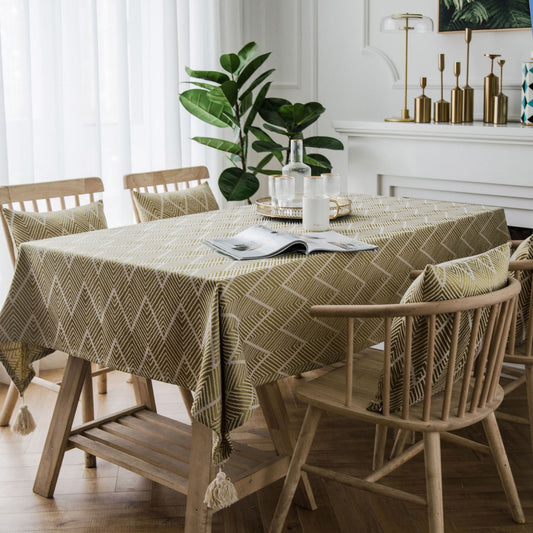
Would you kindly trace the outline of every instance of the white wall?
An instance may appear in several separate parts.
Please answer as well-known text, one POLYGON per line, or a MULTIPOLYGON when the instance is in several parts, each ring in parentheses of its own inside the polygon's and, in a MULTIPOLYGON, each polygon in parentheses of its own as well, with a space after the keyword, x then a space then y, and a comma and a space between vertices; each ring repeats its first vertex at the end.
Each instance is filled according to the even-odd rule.
MULTIPOLYGON (((435 21, 435 32, 431 34, 410 34, 408 85, 408 106, 413 114, 413 99, 421 93, 418 84, 420 76, 428 77, 427 94, 434 100, 439 98, 439 73, 437 69, 438 53, 446 53, 445 99, 449 100, 450 89, 454 86, 453 61, 461 61, 464 73, 466 49, 463 34, 441 34, 437 33, 438 11, 438 0, 406 0, 400 3, 395 0, 247 0, 243 3, 246 40, 256 40, 263 50, 273 50, 273 64, 278 69, 274 75, 273 93, 301 103, 316 99, 328 109, 318 124, 319 132, 326 135, 336 135, 330 124, 335 120, 380 120, 389 116, 398 116, 403 105, 403 80, 404 42, 402 33, 380 33, 379 24, 382 17, 397 12, 423 13, 435 21)), ((483 77, 489 73, 490 63, 483 53, 500 53, 506 61, 504 69, 504 91, 509 97, 509 118, 519 120, 521 63, 527 60, 533 47, 531 30, 508 31, 475 32, 471 43, 470 76, 469 84, 475 88, 475 118, 482 118, 483 77)), ((340 170, 345 171, 346 154, 333 154, 332 159, 340 170)), ((463 75, 459 84, 465 84, 463 75)))

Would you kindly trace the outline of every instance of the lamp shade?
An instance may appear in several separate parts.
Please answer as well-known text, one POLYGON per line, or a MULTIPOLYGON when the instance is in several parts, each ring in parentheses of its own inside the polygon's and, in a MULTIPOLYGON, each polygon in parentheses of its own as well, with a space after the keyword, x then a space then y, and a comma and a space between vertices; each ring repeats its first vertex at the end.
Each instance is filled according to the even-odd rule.
POLYGON ((395 14, 385 17, 381 20, 380 29, 383 32, 392 32, 401 31, 406 29, 406 21, 408 21, 409 28, 418 33, 425 33, 433 31, 433 20, 429 17, 418 14, 402 13, 404 14, 395 14))

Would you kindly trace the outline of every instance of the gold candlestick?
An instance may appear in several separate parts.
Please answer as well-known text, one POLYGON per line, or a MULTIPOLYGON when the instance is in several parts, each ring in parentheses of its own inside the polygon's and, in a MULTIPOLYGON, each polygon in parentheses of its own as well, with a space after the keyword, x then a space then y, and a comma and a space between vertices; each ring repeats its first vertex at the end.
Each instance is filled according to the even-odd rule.
POLYGON ((420 123, 429 123, 431 120, 431 99, 425 95, 425 90, 427 82, 426 77, 420 77, 420 85, 422 89, 422 94, 415 99, 415 122, 420 123))
POLYGON ((440 100, 434 103, 434 120, 436 123, 443 122, 449 122, 450 107, 450 103, 443 99, 443 74, 445 66, 445 54, 439 54, 438 67, 440 72, 441 92, 441 96, 440 100))
POLYGON ((474 89, 469 86, 469 64, 470 44, 472 37, 472 30, 469 28, 465 28, 465 40, 467 44, 466 61, 466 83, 463 89, 463 122, 473 122, 474 102, 474 89))
POLYGON ((454 74, 456 78, 456 86, 452 89, 451 94, 451 122, 456 124, 463 122, 463 107, 464 95, 463 91, 459 86, 459 77, 461 69, 461 62, 455 62, 454 67, 454 74))
POLYGON ((494 124, 507 124, 508 106, 508 97, 502 92, 503 86, 503 67, 505 63, 505 60, 501 59, 497 61, 500 68, 499 93, 494 97, 494 124))
POLYGON ((498 89, 498 77, 493 73, 494 59, 501 56, 499 54, 483 54, 491 60, 491 73, 484 78, 484 110, 483 121, 486 123, 494 123, 494 96, 496 96, 498 89))

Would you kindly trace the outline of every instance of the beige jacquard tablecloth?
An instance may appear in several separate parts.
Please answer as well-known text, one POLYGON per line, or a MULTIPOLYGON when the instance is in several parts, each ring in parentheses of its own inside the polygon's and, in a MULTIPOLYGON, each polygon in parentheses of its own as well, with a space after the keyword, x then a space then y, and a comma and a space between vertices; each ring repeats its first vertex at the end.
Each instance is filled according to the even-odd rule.
MULTIPOLYGON (((352 215, 332 222, 331 229, 380 246, 378 251, 347 253, 292 254, 269 259, 235 262, 205 246, 203 240, 231 236, 251 225, 260 223, 283 231, 302 232, 302 225, 293 221, 268 220, 255 213, 254 205, 29 243, 21 246, 12 285, 0 316, 0 359, 21 392, 34 376, 29 364, 56 349, 115 369, 187 387, 194 392, 193 416, 216 432, 219 439, 214 460, 226 459, 232 451, 228 432, 246 422, 258 404, 253 387, 341 360, 344 356, 345 329, 340 321, 310 318, 308 311, 313 304, 397 303, 409 283, 408 273, 425 265, 481 252, 509 240, 503 209, 487 207, 399 198, 353 196, 352 215)), ((356 350, 380 342, 383 333, 370 322, 355 325, 356 350)))

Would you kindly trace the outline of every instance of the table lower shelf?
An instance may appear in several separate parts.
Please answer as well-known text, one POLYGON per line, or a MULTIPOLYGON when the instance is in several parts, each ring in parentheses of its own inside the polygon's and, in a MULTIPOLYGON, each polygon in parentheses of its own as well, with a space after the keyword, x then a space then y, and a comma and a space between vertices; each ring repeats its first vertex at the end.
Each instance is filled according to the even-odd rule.
MULTIPOLYGON (((188 494, 188 479, 191 472, 189 461, 191 450, 192 433, 191 426, 155 413, 141 405, 73 429, 68 440, 67 449, 77 448, 141 475, 184 494, 188 494)), ((234 443, 234 452, 229 460, 224 466, 224 470, 234 484, 240 499, 272 483, 285 476, 289 462, 289 456, 278 456, 271 452, 267 452, 242 444, 234 443)))

